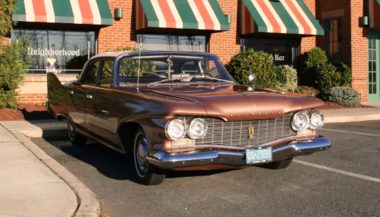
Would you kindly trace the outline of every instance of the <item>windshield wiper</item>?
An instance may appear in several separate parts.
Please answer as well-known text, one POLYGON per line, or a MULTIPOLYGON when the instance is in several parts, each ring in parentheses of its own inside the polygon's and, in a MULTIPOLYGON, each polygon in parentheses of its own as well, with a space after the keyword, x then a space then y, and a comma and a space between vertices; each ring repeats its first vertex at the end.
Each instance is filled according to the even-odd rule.
POLYGON ((192 76, 192 80, 195 79, 200 79, 211 80, 223 82, 227 83, 234 84, 234 82, 229 80, 222 79, 209 76, 202 75, 198 75, 196 76, 192 76))

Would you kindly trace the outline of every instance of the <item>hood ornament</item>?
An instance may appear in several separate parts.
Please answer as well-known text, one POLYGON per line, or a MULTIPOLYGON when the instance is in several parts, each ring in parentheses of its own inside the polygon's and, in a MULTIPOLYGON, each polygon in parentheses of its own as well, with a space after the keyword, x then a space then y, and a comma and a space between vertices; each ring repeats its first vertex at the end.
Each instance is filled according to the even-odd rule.
POLYGON ((248 85, 247 90, 251 92, 255 90, 255 86, 256 76, 254 73, 250 73, 248 77, 249 87, 248 85))

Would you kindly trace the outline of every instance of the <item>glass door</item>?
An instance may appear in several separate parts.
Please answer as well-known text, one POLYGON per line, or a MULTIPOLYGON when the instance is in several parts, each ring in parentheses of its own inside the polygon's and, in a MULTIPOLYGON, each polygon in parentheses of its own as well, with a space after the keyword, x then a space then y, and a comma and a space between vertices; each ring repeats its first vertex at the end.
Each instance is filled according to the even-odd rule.
POLYGON ((368 101, 371 102, 380 102, 380 34, 371 34, 368 40, 368 80, 369 96, 368 101))

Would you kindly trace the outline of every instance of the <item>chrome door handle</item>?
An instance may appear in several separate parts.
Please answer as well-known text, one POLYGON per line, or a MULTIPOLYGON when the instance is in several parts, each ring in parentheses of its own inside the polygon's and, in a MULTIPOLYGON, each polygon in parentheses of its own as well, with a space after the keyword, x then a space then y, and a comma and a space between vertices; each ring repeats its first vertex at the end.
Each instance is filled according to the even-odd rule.
POLYGON ((92 99, 94 97, 90 94, 88 94, 85 96, 89 99, 92 99))
POLYGON ((100 113, 106 116, 109 116, 110 112, 109 114, 109 111, 105 110, 100 110, 100 113))

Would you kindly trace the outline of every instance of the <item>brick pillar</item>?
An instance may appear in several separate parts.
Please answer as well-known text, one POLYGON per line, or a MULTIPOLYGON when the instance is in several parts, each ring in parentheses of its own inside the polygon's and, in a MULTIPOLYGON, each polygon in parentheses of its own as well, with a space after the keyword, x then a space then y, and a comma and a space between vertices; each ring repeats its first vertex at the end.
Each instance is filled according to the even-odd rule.
POLYGON ((368 102, 368 40, 365 34, 365 29, 359 26, 359 17, 363 16, 364 6, 364 1, 358 0, 350 0, 351 13, 350 17, 351 33, 351 42, 350 40, 351 48, 351 57, 352 79, 352 87, 360 93, 362 98, 362 102, 368 102))
MULTIPOLYGON (((307 37, 302 37, 301 40, 301 46, 300 50, 301 54, 302 54, 309 51, 310 50, 314 47, 316 46, 316 36, 311 36, 307 37)), ((316 0, 304 0, 305 3, 308 7, 314 16, 316 16, 316 0)))
POLYGON ((240 45, 239 38, 240 32, 238 32, 238 0, 220 0, 218 1, 223 11, 226 15, 230 15, 231 18, 230 29, 229 31, 220 32, 211 34, 210 43, 210 52, 216 54, 221 60, 225 64, 229 63, 232 57, 240 51, 240 45))

